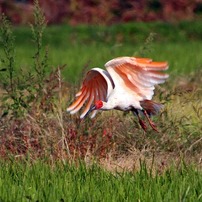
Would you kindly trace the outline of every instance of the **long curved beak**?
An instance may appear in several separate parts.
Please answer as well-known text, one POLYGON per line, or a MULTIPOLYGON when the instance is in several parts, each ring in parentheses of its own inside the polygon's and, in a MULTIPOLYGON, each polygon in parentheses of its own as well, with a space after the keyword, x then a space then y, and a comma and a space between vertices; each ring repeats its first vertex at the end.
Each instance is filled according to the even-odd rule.
POLYGON ((83 119, 87 117, 92 111, 96 109, 96 107, 97 106, 93 105, 86 114, 83 118, 83 119))

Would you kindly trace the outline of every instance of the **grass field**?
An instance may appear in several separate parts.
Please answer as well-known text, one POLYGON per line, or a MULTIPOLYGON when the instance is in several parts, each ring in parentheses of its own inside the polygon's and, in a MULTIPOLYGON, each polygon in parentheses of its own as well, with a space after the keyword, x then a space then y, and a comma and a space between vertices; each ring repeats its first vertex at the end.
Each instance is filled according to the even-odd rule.
MULTIPOLYGON (((202 163, 201 159, 202 153, 202 91, 201 87, 202 79, 201 69, 202 65, 202 28, 200 22, 182 22, 177 24, 161 23, 139 23, 120 25, 115 25, 107 27, 81 25, 76 27, 71 27, 64 25, 47 27, 43 40, 44 48, 48 44, 48 64, 49 70, 60 65, 67 64, 61 73, 63 79, 64 89, 48 90, 48 86, 54 85, 55 78, 48 80, 44 89, 49 92, 41 100, 49 101, 48 109, 33 105, 26 115, 20 118, 5 116, 0 121, 0 154, 3 160, 0 161, 0 201, 194 201, 202 201, 202 175, 201 171, 202 163), (161 114, 153 119, 161 130, 158 134, 149 129, 146 134, 140 129, 136 119, 132 115, 113 112, 99 114, 93 122, 87 119, 82 123, 78 121, 78 116, 71 116, 64 112, 81 80, 83 72, 95 66, 103 67, 106 62, 115 57, 133 55, 150 57, 156 60, 168 61, 170 66, 169 71, 170 77, 167 83, 157 87, 155 99, 163 103, 165 107, 161 114), (82 163, 76 166, 68 163, 64 164, 58 161, 77 161, 79 159, 87 164, 82 163), (154 39, 147 39, 151 32, 158 33, 154 39), (29 162, 8 159, 25 159, 30 156, 29 162), (144 163, 138 164, 140 158, 144 163), (97 163, 92 165, 94 158, 97 163), (185 163, 181 163, 183 158, 185 163), (46 158, 49 163, 45 162, 46 158)), ((31 37, 30 29, 26 27, 16 27, 14 31, 15 37, 16 72, 20 75, 23 70, 33 71, 33 57, 35 50, 31 37)), ((0 69, 4 68, 1 60, 0 69)))
POLYGON ((172 168, 161 175, 156 175, 153 171, 146 168, 144 162, 142 162, 140 171, 132 172, 111 173, 107 172, 95 165, 88 167, 82 164, 77 167, 73 165, 57 163, 52 166, 42 162, 28 163, 21 163, 11 162, 6 164, 1 162, 0 179, 0 200, 3 201, 59 201, 139 201, 149 201, 153 202, 160 201, 187 201, 194 202, 202 200, 202 175, 197 172, 197 170, 189 166, 188 168, 182 164, 178 170, 172 168))
MULTIPOLYGON (((167 60, 170 65, 170 72, 175 75, 181 73, 189 73, 197 68, 201 67, 202 61, 200 54, 202 52, 201 39, 202 33, 193 31, 202 29, 199 22, 192 22, 188 23, 182 23, 177 26, 161 23, 145 24, 140 23, 124 25, 114 25, 110 27, 89 26, 69 27, 64 25, 62 26, 53 26, 46 29, 44 40, 44 46, 48 44, 49 54, 49 62, 50 66, 66 64, 67 66, 64 71, 63 75, 65 79, 71 82, 76 81, 81 71, 84 66, 89 69, 96 66, 103 67, 107 61, 115 57, 133 55, 151 57, 156 60, 167 60), (144 42, 151 32, 157 34, 149 45, 143 55, 140 50, 144 43, 144 42), (189 25, 193 27, 193 30, 189 29, 189 25)), ((29 47, 32 45, 30 28, 16 28, 15 32, 16 36, 16 50, 17 62, 21 67, 28 66, 28 68, 35 50, 29 47)))

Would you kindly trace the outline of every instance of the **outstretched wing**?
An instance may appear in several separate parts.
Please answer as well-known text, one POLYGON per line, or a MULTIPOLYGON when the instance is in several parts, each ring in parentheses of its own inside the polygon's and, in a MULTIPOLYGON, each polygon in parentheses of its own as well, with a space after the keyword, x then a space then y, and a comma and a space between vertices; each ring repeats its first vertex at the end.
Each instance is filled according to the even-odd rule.
POLYGON ((126 89, 129 93, 134 95, 134 99, 138 100, 139 101, 147 99, 147 100, 151 100, 152 97, 154 93, 154 85, 163 83, 168 77, 168 74, 163 73, 162 71, 167 70, 168 66, 167 62, 153 62, 152 59, 146 58, 124 57, 120 57, 109 61, 105 65, 113 80, 116 87, 126 89))
MULTIPOLYGON (((94 68, 88 72, 84 80, 79 92, 76 95, 76 97, 74 101, 67 109, 71 114, 78 112, 84 105, 84 109, 80 117, 81 118, 83 118, 87 113, 94 102, 98 100, 107 101, 108 96, 112 90, 113 90, 114 86, 113 82, 108 72, 99 68, 94 68)), ((97 111, 96 109, 92 114, 91 117, 92 118, 94 117, 97 111)))

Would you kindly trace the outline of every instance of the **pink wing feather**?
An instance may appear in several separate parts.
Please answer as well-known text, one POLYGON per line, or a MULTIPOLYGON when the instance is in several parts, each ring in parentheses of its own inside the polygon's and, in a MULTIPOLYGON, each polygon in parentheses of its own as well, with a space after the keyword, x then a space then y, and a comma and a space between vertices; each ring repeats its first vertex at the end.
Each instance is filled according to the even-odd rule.
MULTIPOLYGON (((110 82, 112 81, 109 75, 106 71, 103 70, 98 68, 94 68, 88 72, 84 80, 79 92, 76 94, 76 98, 74 101, 67 109, 71 114, 73 114, 77 112, 83 107, 84 107, 84 109, 80 117, 81 118, 83 118, 89 110, 92 105, 95 101, 100 100, 107 101, 107 98, 109 93, 112 89, 114 85, 110 82)), ((91 118, 94 117, 97 111, 96 110, 92 113, 91 118)))
POLYGON ((164 71, 168 69, 168 63, 166 62, 153 62, 152 59, 146 58, 124 57, 120 57, 109 61, 105 65, 113 80, 116 87, 124 87, 132 93, 138 96, 134 98, 139 100, 139 101, 147 99, 147 100, 151 100, 152 97, 154 93, 154 85, 163 83, 168 77, 168 74, 163 73, 162 71, 164 71))

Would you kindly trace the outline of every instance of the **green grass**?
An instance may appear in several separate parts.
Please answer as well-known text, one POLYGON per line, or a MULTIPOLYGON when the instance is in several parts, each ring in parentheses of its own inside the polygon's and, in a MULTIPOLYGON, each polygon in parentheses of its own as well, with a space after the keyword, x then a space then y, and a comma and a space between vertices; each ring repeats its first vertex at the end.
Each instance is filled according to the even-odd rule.
MULTIPOLYGON (((165 60, 169 62, 170 66, 170 70, 168 70, 174 74, 185 74, 195 70, 197 68, 201 67, 202 63, 202 58, 200 54, 202 51, 202 32, 201 23, 197 22, 182 22, 177 24, 155 23, 140 23, 117 25, 113 25, 108 27, 92 26, 87 26, 81 25, 77 27, 71 27, 67 25, 51 26, 46 28, 43 46, 48 45, 49 49, 49 66, 55 66, 65 64, 67 65, 63 73, 64 78, 68 81, 73 82, 78 81, 80 73, 84 66, 87 66, 87 69, 98 66, 99 67, 104 67, 104 64, 109 60, 115 57, 124 56, 131 56, 138 51, 151 32, 157 33, 156 39, 151 44, 144 56, 153 58, 155 60, 165 60)), ((30 68, 34 49, 31 39, 31 30, 27 27, 17 27, 14 32, 16 36, 16 54, 18 66, 24 68, 30 68)))
MULTIPOLYGON (((66 64, 67 66, 64 71, 63 74, 64 77, 72 82, 76 80, 81 72, 84 66, 88 65, 88 69, 95 67, 99 67, 103 68, 105 63, 109 60, 116 57, 123 56, 132 56, 135 51, 139 49, 140 44, 135 45, 129 44, 131 45, 126 44, 116 45, 111 46, 104 44, 96 43, 98 44, 83 44, 79 45, 79 44, 74 45, 70 44, 65 47, 50 47, 50 55, 49 65, 54 66, 66 64)), ((158 43, 156 42, 153 46, 153 51, 145 56, 153 58, 155 60, 169 61, 170 71, 177 74, 183 74, 188 73, 192 71, 197 68, 201 67, 202 63, 202 59, 199 53, 202 53, 202 42, 178 43, 158 43)), ((29 67, 29 62, 31 62, 32 50, 29 51, 29 47, 17 47, 18 56, 18 64, 23 67, 29 67)))
POLYGON ((4 162, 1 161, 0 180, 0 201, 72 201, 149 201, 147 202, 155 201, 191 201, 196 202, 202 200, 202 177, 201 173, 192 167, 187 167, 183 164, 180 169, 171 168, 161 175, 151 175, 149 170, 146 168, 143 162, 140 171, 136 172, 111 173, 104 170, 95 165, 88 168, 81 163, 78 167, 68 164, 64 165, 60 163, 51 166, 40 161, 34 163, 4 162))

